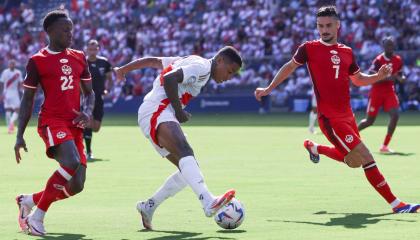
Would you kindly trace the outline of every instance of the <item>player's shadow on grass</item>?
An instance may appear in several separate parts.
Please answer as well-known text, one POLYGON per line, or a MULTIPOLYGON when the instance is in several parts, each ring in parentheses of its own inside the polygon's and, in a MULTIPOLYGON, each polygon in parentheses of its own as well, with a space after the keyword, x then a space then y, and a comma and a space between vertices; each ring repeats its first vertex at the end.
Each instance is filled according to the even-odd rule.
MULTIPOLYGON (((307 224, 323 226, 330 227, 337 226, 341 226, 347 228, 354 229, 365 228, 369 225, 376 224, 382 221, 388 221, 411 222, 418 222, 413 220, 392 219, 386 218, 381 218, 389 215, 395 215, 392 213, 380 214, 358 213, 329 213, 325 211, 321 211, 313 214, 318 215, 345 215, 342 217, 332 217, 328 222, 324 223, 319 222, 299 221, 283 221, 281 222, 296 223, 307 224)), ((273 221, 272 219, 267 221, 273 221)))
POLYGON ((144 230, 140 230, 137 232, 148 232, 153 233, 151 232, 168 234, 170 235, 157 237, 147 238, 149 240, 200 240, 219 239, 226 240, 235 240, 235 238, 221 237, 214 237, 216 236, 210 237, 199 237, 202 233, 193 232, 177 231, 171 231, 155 230, 151 231, 142 229, 144 230))
POLYGON ((61 233, 53 233, 47 232, 49 233, 45 236, 41 236, 39 237, 40 239, 51 240, 95 240, 91 238, 86 238, 86 235, 80 234, 61 233))
POLYGON ((411 153, 397 152, 387 153, 383 153, 377 152, 377 154, 379 154, 381 156, 410 156, 415 155, 415 153, 411 153))
POLYGON ((95 158, 91 158, 93 159, 87 160, 88 165, 90 163, 98 162, 102 162, 111 161, 108 159, 95 158))

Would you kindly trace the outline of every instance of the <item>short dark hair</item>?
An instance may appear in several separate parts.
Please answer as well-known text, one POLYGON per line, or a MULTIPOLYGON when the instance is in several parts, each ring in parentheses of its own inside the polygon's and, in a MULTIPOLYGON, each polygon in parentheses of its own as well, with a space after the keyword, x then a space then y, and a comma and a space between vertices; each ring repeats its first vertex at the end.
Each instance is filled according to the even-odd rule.
POLYGON ((231 46, 226 46, 224 47, 218 51, 217 55, 219 55, 227 58, 231 61, 238 64, 240 68, 241 67, 242 67, 243 62, 239 52, 238 50, 231 46))
POLYGON ((318 9, 317 14, 316 13, 317 18, 320 17, 334 17, 338 19, 339 19, 339 15, 335 6, 331 5, 327 5, 329 6, 323 6, 318 9))
POLYGON ((50 26, 59 19, 64 18, 69 18, 67 11, 63 10, 54 10, 47 13, 43 20, 43 28, 45 32, 46 32, 49 26, 50 26))
POLYGON ((385 37, 382 39, 382 44, 384 44, 388 41, 392 41, 390 42, 395 43, 394 37, 389 35, 385 37))

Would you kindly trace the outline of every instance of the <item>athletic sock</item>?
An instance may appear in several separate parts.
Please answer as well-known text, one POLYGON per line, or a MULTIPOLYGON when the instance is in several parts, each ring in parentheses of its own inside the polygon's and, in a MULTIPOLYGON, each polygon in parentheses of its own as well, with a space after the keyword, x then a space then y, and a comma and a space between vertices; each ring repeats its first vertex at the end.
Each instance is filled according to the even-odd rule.
POLYGON ((86 149, 87 153, 91 153, 91 149, 92 133, 92 129, 90 128, 85 128, 84 131, 83 136, 85 141, 86 149))
POLYGON ((199 199, 203 207, 204 208, 208 206, 215 198, 209 191, 204 181, 204 178, 196 161, 193 156, 187 156, 179 159, 179 168, 182 175, 184 179, 192 189, 195 193, 199 199))
POLYGON ((179 192, 187 186, 187 182, 184 179, 180 171, 177 171, 167 178, 165 182, 154 194, 151 198, 154 202, 155 206, 156 206, 160 205, 163 201, 179 192))
POLYGON ((11 116, 9 121, 9 125, 14 124, 14 123, 18 118, 18 112, 15 111, 11 116))
POLYGON ((344 157, 345 157, 337 148, 324 145, 318 145, 317 148, 318 153, 321 154, 328 156, 330 158, 340 162, 344 162, 344 157))
POLYGON ((54 202, 59 195, 62 191, 67 182, 70 180, 75 173, 75 170, 67 168, 63 166, 60 166, 60 168, 54 172, 52 176, 49 179, 42 195, 37 204, 37 208, 45 212, 47 211, 52 202, 54 202))
MULTIPOLYGON (((74 195, 70 190, 69 188, 69 184, 66 184, 60 193, 57 195, 55 200, 54 201, 62 200, 70 197, 74 195)), ((43 191, 36 193, 32 194, 32 197, 33 205, 37 205, 37 204, 41 198, 44 191, 43 191)))
POLYGON ((312 111, 310 111, 309 118, 309 129, 312 130, 314 129, 315 124, 317 117, 317 113, 315 113, 312 111))
POLYGON ((385 137, 383 144, 384 146, 388 146, 389 142, 391 141, 392 135, 391 134, 387 134, 385 137))
POLYGON ((10 121, 12 114, 12 112, 10 111, 6 111, 5 115, 6 125, 8 127, 9 127, 10 121))
POLYGON ((397 200, 397 199, 393 194, 389 186, 383 176, 380 172, 376 165, 376 162, 373 161, 363 166, 366 177, 367 178, 369 182, 382 197, 390 204, 396 204, 395 200, 397 200))

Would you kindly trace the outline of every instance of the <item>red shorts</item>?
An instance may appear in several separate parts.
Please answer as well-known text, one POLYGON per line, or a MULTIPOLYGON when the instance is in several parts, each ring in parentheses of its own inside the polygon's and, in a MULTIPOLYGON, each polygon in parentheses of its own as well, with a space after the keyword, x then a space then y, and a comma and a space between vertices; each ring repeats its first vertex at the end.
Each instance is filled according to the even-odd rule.
POLYGON ((333 145, 345 156, 361 142, 360 136, 356 122, 354 116, 342 118, 334 118, 330 119, 325 117, 321 115, 318 120, 319 120, 319 126, 322 132, 333 145))
POLYGON ((370 94, 367 110, 367 115, 370 116, 377 116, 378 113, 380 108, 383 107, 384 111, 387 112, 392 109, 395 108, 399 109, 399 103, 398 96, 393 91, 391 92, 386 92, 372 91, 370 94))
POLYGON ((83 137, 83 129, 71 126, 70 126, 64 122, 56 122, 38 126, 38 133, 43 140, 46 146, 46 155, 50 158, 54 158, 53 151, 52 147, 57 146, 61 144, 66 141, 73 140, 77 148, 78 152, 80 156, 80 163, 86 167, 86 156, 84 152, 83 137))

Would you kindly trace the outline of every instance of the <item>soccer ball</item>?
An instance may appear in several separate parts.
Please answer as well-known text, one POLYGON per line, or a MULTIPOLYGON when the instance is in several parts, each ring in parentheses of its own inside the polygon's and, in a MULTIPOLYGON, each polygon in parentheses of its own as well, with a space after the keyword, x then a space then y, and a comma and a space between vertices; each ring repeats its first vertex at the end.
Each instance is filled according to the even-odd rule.
POLYGON ((244 207, 240 201, 234 198, 230 202, 219 210, 214 217, 215 222, 221 227, 225 229, 234 229, 240 226, 244 219, 245 215, 245 211, 244 207))

